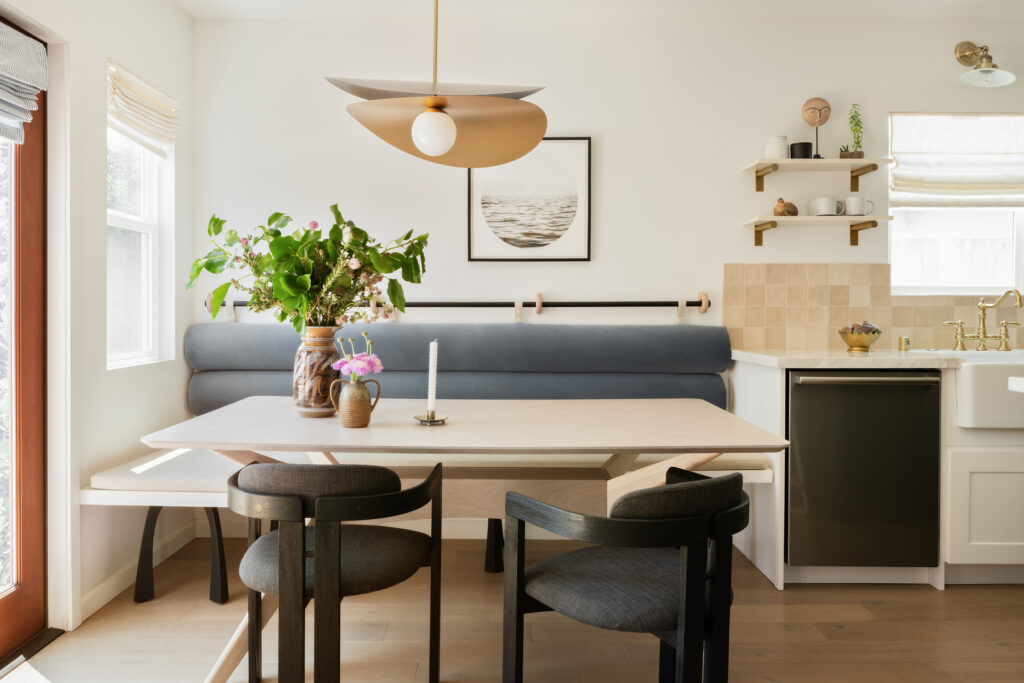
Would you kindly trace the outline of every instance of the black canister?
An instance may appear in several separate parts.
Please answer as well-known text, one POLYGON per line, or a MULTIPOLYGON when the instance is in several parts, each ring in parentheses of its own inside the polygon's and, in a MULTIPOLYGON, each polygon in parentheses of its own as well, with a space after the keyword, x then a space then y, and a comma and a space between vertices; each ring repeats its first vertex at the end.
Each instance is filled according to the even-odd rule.
POLYGON ((812 142, 799 142, 790 144, 790 158, 797 159, 808 159, 812 157, 813 147, 812 142))

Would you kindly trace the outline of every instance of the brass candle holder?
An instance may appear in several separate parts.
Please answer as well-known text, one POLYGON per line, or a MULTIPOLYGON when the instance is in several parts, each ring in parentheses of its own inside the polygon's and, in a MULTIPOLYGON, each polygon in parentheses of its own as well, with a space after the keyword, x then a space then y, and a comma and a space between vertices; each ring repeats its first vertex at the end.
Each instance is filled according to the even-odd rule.
POLYGON ((422 426, 437 426, 446 424, 448 418, 445 416, 437 416, 436 411, 429 411, 425 414, 421 415, 416 415, 415 418, 422 426))

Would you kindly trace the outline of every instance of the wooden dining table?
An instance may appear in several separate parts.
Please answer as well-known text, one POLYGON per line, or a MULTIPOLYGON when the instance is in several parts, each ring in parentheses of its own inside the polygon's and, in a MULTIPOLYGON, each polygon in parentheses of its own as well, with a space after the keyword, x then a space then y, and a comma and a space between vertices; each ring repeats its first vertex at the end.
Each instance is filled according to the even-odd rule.
MULTIPOLYGON (((382 399, 374 410, 369 428, 344 429, 336 419, 300 418, 288 397, 257 396, 242 400, 142 437, 143 444, 156 448, 208 449, 242 466, 255 462, 276 462, 275 453, 306 452, 313 463, 361 462, 391 467, 404 479, 423 478, 435 462, 444 463, 445 516, 503 517, 504 491, 518 482, 532 494, 538 491, 533 485, 551 486, 552 494, 568 490, 571 481, 603 485, 622 476, 637 476, 636 463, 641 455, 648 464, 640 469, 661 473, 669 466, 695 468, 722 453, 761 453, 782 451, 789 442, 701 399, 495 400, 439 400, 437 413, 449 417, 446 425, 423 426, 413 417, 424 412, 422 400, 382 399), (448 487, 455 482, 470 484, 474 494, 470 503, 450 509, 448 487)), ((226 682, 247 651, 247 617, 243 618, 205 681, 226 682)), ((276 610, 276 596, 266 595, 263 604, 263 627, 276 610)))

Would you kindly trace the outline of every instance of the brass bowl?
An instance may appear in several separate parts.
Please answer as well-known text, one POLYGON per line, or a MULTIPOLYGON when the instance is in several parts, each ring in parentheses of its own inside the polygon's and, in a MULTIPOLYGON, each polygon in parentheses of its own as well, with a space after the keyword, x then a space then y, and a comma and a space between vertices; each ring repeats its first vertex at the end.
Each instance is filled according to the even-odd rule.
POLYGON ((840 329, 839 334, 848 347, 847 351, 851 353, 866 353, 870 352, 870 347, 882 334, 881 330, 877 330, 871 333, 863 333, 845 332, 840 329))

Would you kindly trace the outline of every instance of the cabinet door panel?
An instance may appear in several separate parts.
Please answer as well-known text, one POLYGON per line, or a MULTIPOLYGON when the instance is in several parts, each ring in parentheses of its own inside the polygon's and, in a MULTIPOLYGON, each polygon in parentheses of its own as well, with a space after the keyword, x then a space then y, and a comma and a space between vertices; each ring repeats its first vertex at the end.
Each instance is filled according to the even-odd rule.
POLYGON ((1024 564, 1024 448, 977 448, 950 448, 949 551, 948 562, 952 564, 1024 564))

